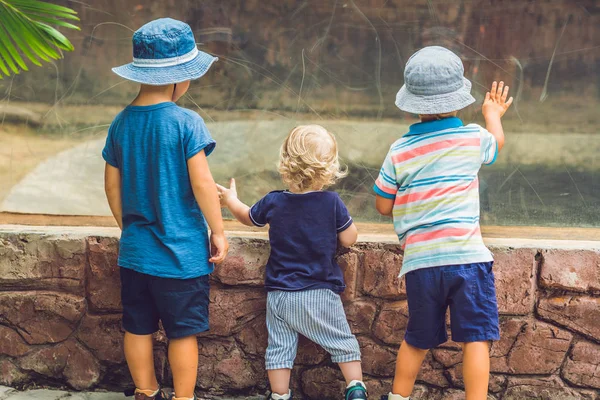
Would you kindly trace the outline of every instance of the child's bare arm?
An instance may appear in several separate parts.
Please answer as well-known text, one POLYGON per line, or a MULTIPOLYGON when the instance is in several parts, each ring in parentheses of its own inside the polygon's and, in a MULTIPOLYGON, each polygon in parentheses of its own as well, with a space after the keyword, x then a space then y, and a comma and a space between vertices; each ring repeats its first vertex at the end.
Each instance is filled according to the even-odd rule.
POLYGON ((487 93, 483 104, 482 111, 486 124, 486 129, 496 138, 498 145, 498 152, 503 148, 505 139, 501 119, 512 103, 513 101, 513 97, 511 97, 507 100, 509 89, 508 85, 505 87, 502 81, 498 84, 495 80, 492 85, 491 91, 487 93))
POLYGON ((207 159, 204 151, 201 151, 189 159, 187 163, 191 184, 195 198, 211 230, 211 257, 210 262, 219 263, 223 261, 228 251, 228 244, 224 232, 224 228, 216 186, 208 165, 207 159))
POLYGON ((254 225, 250 217, 250 207, 245 204, 238 199, 235 180, 231 179, 229 190, 221 185, 217 185, 220 200, 223 207, 227 207, 236 219, 243 224, 247 226, 254 226, 254 225))
POLYGON ((348 228, 338 234, 338 239, 341 246, 345 247, 349 247, 356 243, 358 236, 358 232, 357 228, 353 222, 348 228))
POLYGON ((384 216, 392 217, 393 208, 395 199, 390 199, 382 197, 383 196, 376 195, 376 208, 379 213, 384 216))
POLYGON ((123 229, 122 220, 122 210, 121 187, 121 177, 119 169, 106 163, 105 170, 105 193, 112 213, 120 229, 123 229))

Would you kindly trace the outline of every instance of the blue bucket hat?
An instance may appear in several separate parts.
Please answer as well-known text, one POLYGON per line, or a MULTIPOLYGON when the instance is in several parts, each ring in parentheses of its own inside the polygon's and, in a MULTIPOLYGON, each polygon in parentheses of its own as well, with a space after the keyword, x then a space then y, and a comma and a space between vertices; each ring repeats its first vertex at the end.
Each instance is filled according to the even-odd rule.
POLYGON ((123 78, 143 84, 154 85, 161 85, 174 84, 199 78, 204 75, 218 58, 198 50, 192 30, 188 24, 169 18, 163 18, 149 22, 136 31, 133 36, 133 62, 119 67, 113 68, 112 71, 123 78))
POLYGON ((407 63, 404 73, 405 83, 397 94, 395 103, 397 107, 406 112, 423 115, 430 114, 441 114, 461 110, 476 101, 471 94, 471 82, 464 77, 464 69, 461 59, 451 51, 439 46, 430 46, 422 49, 411 56, 407 63))

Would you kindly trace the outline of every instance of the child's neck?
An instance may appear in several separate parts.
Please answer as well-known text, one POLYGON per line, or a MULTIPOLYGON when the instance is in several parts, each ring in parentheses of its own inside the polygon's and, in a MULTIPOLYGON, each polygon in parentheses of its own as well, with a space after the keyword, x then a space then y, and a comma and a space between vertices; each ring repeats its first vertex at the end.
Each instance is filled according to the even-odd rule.
POLYGON ((154 86, 146 85, 142 85, 138 94, 136 98, 132 101, 131 105, 138 106, 146 106, 153 105, 161 103, 173 101, 174 89, 174 85, 154 86))
POLYGON ((315 187, 307 188, 302 190, 295 188, 290 187, 288 190, 290 192, 296 194, 303 194, 313 192, 321 191, 324 188, 321 186, 319 187, 315 187))

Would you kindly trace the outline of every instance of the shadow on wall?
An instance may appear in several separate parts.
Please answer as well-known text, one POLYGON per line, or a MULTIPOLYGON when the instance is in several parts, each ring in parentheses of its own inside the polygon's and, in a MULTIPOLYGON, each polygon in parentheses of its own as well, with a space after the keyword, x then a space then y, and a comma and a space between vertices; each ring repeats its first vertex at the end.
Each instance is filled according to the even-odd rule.
MULTIPOLYGON (((123 358, 118 267, 116 263, 118 240, 111 237, 4 231, 0 233, 0 370, 0 384, 19 387, 30 385, 68 386, 80 390, 94 388, 122 389, 132 383, 123 358)), ((514 400, 528 398, 557 399, 596 399, 600 393, 600 277, 600 250, 541 250, 534 248, 493 247, 503 339, 493 345, 490 383, 491 399, 514 400)), ((203 394, 226 395, 263 393, 268 388, 263 358, 266 347, 264 269, 268 254, 268 242, 256 239, 232 239, 230 257, 213 273, 211 295, 211 332, 199 337, 200 351, 198 390, 203 394)), ((363 353, 363 366, 370 393, 375 399, 389 391, 398 347, 407 323, 406 295, 403 282, 397 279, 402 257, 399 246, 363 243, 338 256, 348 287, 343 296, 350 325, 358 337, 363 353)), ((322 348, 302 340, 293 374, 293 388, 303 398, 337 398, 343 387, 342 376, 322 348)), ((439 399, 464 399, 460 347, 455 342, 449 342, 429 354, 420 375, 415 398, 439 399)), ((160 331, 155 337, 155 361, 159 379, 167 385, 171 382, 166 355, 166 338, 160 331)))

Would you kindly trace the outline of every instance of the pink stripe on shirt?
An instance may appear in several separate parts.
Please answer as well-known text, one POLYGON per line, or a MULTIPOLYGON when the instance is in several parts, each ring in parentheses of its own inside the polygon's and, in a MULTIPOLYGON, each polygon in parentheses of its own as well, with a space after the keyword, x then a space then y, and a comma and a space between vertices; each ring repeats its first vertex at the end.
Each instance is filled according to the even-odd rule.
POLYGON ((480 138, 462 138, 460 139, 449 139, 410 149, 392 156, 392 160, 394 164, 397 164, 413 158, 443 149, 457 147, 480 146, 480 138))
POLYGON ((406 204, 413 202, 425 200, 446 195, 458 193, 478 188, 478 180, 476 179, 467 185, 445 187, 432 189, 427 191, 411 193, 406 194, 401 196, 397 196, 395 200, 395 205, 398 206, 406 204))
POLYGON ((449 237, 460 237, 470 235, 480 235, 480 230, 478 226, 474 231, 472 228, 450 228, 442 229, 435 231, 427 232, 419 234, 409 235, 406 240, 406 245, 408 245, 437 239, 449 237))

